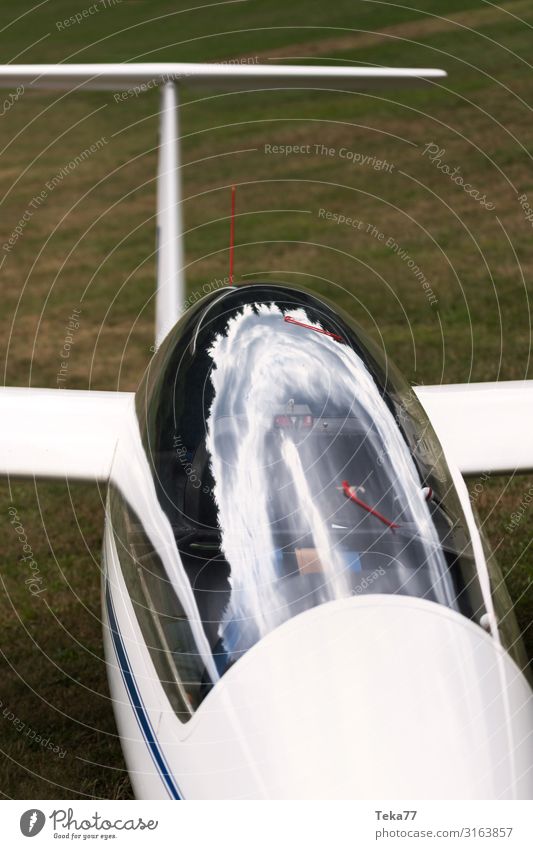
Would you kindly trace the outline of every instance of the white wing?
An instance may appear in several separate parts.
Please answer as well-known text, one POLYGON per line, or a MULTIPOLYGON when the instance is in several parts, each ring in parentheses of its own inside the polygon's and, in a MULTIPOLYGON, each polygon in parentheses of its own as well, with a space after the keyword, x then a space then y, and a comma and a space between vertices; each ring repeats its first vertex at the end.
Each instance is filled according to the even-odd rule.
POLYGON ((434 427, 446 454, 454 461, 464 475, 487 473, 507 473, 533 471, 533 380, 427 386, 418 386, 414 388, 434 427))
MULTIPOLYGON (((134 415, 134 393, 0 387, 0 474, 27 477, 37 476, 107 482, 118 437, 128 416, 134 415)), ((533 471, 533 381, 512 381, 508 382, 419 386, 414 388, 430 419, 448 457, 453 460, 463 474, 499 473, 533 471)))
POLYGON ((108 481, 117 440, 126 417, 134 414, 134 397, 133 393, 94 391, 0 387, 0 474, 27 477, 37 476, 77 480, 108 481))

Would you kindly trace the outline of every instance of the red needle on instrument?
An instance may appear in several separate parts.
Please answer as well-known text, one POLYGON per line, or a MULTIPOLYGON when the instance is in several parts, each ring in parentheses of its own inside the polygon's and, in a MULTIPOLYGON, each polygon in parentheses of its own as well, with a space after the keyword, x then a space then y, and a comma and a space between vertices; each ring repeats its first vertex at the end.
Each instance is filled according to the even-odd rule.
POLYGON ((375 509, 363 501, 355 494, 347 481, 342 481, 342 487, 345 495, 357 504, 366 510, 392 529, 398 528, 399 525, 390 521, 375 509))

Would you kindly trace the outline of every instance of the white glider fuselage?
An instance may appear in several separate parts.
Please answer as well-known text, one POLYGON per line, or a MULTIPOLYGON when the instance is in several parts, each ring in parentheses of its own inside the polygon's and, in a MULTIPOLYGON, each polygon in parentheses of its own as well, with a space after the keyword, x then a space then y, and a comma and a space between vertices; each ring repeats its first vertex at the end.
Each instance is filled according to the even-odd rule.
MULTIPOLYGON (((160 683, 153 675, 150 658, 125 594, 117 587, 112 601, 139 695, 134 697, 119 665, 110 630, 104 629, 109 682, 119 734, 136 797, 144 799, 527 799, 531 798, 531 691, 524 677, 508 655, 487 634, 457 614, 433 603, 405 597, 372 596, 328 603, 303 614, 271 633, 220 681, 187 724, 180 723, 170 706, 160 683)), ((121 580, 115 551, 105 554, 109 580, 121 580)))
POLYGON ((224 290, 185 316, 155 356, 136 398, 136 413, 119 439, 112 469, 103 552, 104 636, 111 694, 128 769, 138 798, 351 798, 530 798, 533 789, 531 771, 532 690, 517 663, 520 647, 506 629, 513 616, 497 599, 498 572, 490 571, 462 476, 446 463, 428 423, 391 368, 380 371, 371 346, 323 302, 302 292, 268 285, 224 290))

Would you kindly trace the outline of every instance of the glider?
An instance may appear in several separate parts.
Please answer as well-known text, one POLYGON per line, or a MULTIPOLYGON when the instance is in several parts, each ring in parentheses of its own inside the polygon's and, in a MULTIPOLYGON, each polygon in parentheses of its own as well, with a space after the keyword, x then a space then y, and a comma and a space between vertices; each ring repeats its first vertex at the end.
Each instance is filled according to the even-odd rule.
POLYGON ((181 314, 184 290, 179 181, 178 84, 258 89, 282 87, 357 91, 371 86, 437 83, 446 73, 433 69, 185 64, 0 66, 0 86, 60 90, 112 89, 160 84, 162 97, 157 212, 158 246, 155 352, 137 393, 1 387, 0 392, 0 472, 8 476, 94 481, 108 485, 102 564, 104 638, 110 689, 126 762, 137 798, 236 799, 244 798, 467 799, 532 798, 531 755, 532 701, 519 634, 502 578, 477 524, 463 475, 533 470, 533 381, 410 387, 352 319, 322 298, 284 284, 258 282, 219 289, 181 314))

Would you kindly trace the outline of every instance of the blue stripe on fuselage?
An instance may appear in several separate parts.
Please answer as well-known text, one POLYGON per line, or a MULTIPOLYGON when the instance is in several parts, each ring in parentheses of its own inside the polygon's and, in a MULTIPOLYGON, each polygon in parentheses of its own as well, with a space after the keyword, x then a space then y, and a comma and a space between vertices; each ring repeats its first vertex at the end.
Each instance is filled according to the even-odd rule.
POLYGON ((135 680, 119 629, 113 605, 108 579, 106 577, 106 603, 109 621, 109 625, 114 647, 124 683, 139 726, 154 762, 169 794, 172 799, 179 800, 183 798, 179 791, 164 757, 154 732, 135 680))

